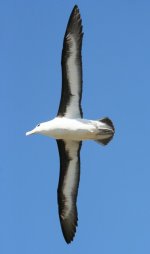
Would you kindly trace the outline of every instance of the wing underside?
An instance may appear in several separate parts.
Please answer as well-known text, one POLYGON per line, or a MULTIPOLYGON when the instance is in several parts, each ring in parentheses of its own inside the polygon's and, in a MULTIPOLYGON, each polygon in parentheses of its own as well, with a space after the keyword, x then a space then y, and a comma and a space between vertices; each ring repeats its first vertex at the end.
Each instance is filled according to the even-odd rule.
POLYGON ((76 229, 78 218, 76 203, 77 199, 78 190, 80 175, 80 156, 81 142, 72 141, 58 140, 57 141, 58 148, 60 159, 60 174, 58 188, 58 205, 59 215, 62 231, 65 239, 68 244, 72 241, 76 231, 76 229))
POLYGON ((76 6, 75 6, 70 16, 64 38, 61 63, 62 67, 62 86, 61 99, 58 112, 58 116, 62 117, 75 118, 81 118, 83 114, 82 113, 81 105, 82 91, 82 59, 81 55, 82 43, 82 39, 83 35, 82 30, 82 23, 81 18, 78 7, 76 6))

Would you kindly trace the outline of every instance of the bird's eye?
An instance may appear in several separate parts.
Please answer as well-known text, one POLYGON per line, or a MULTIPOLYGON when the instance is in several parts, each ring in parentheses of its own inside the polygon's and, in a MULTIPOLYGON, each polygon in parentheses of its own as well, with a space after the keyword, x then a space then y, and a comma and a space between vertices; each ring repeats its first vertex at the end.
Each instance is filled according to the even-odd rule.
POLYGON ((41 125, 39 124, 36 126, 39 127, 41 125))

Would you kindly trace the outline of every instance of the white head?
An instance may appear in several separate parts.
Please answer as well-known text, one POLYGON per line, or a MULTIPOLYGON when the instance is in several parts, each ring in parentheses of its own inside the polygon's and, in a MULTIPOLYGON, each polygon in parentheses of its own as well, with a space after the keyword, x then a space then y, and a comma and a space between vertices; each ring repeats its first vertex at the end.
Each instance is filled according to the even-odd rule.
POLYGON ((26 136, 34 134, 39 134, 37 133, 41 134, 45 134, 43 133, 47 130, 46 129, 45 123, 39 123, 33 130, 26 132, 26 136))

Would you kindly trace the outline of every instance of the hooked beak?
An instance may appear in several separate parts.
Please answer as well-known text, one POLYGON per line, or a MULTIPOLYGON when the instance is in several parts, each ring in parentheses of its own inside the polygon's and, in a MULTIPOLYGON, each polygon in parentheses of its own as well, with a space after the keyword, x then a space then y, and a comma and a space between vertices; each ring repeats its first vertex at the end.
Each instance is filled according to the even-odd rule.
POLYGON ((35 133, 35 129, 32 130, 27 132, 26 131, 26 136, 31 135, 35 133))

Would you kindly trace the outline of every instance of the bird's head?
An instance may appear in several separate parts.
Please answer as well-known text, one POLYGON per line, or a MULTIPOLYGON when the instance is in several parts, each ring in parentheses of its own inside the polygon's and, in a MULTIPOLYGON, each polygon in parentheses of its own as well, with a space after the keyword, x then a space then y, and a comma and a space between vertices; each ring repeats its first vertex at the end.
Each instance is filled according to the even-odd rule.
POLYGON ((43 123, 39 123, 33 130, 26 132, 26 136, 34 134, 42 133, 44 125, 43 127, 43 123))

